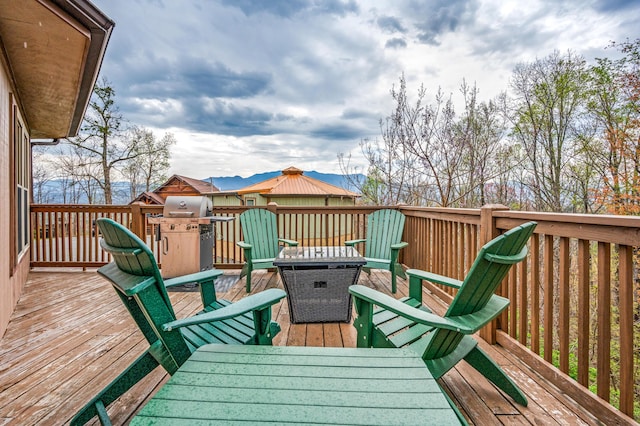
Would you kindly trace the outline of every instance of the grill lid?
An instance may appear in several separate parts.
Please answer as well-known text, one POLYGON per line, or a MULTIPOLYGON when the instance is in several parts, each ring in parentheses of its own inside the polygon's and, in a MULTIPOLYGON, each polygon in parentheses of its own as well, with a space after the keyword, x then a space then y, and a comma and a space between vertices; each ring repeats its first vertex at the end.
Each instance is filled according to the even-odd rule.
POLYGON ((204 196, 168 196, 165 201, 163 212, 163 218, 196 218, 210 216, 212 208, 212 203, 210 199, 204 196))

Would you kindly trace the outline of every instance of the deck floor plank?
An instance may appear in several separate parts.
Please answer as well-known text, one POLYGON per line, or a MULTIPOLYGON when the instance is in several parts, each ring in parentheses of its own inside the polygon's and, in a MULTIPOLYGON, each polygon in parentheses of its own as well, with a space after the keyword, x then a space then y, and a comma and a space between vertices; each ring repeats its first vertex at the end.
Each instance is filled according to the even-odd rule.
MULTIPOLYGON (((5 335, 0 341, 0 425, 64 424, 89 400, 138 356, 146 347, 145 341, 109 283, 92 271, 57 271, 32 271, 5 335)), ((463 363, 441 378, 441 385, 459 407, 471 425, 599 424, 583 409, 501 347, 482 344, 483 348, 520 384, 530 401, 529 407, 520 407, 470 367, 463 363)), ((349 323, 290 324, 288 303, 284 300, 273 307, 273 317, 283 328, 274 340, 274 345, 352 347, 356 346, 356 330, 349 323)), ((163 370, 158 368, 108 408, 114 425, 127 424, 135 414, 169 377, 163 370)), ((169 292, 178 318, 189 316, 201 309, 199 292, 169 292)), ((360 274, 359 283, 390 294, 390 278, 387 272, 375 271, 360 274)), ((268 288, 283 288, 278 275, 272 271, 254 271, 252 294, 268 288)), ((218 297, 234 301, 246 297, 245 282, 243 278, 218 297)), ((437 313, 442 315, 447 305, 425 289, 422 299, 437 313)), ((399 278, 397 297, 406 296, 408 291, 406 281, 399 278)))

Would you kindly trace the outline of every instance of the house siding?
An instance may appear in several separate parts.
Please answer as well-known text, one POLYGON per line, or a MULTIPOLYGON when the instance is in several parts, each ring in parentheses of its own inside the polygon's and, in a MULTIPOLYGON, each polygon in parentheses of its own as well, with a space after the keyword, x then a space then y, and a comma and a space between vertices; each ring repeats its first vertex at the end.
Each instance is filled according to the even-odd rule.
MULTIPOLYGON (((0 258, 0 337, 4 334, 13 311, 21 294, 29 269, 30 254, 29 249, 22 253, 15 270, 11 264, 11 259, 8 248, 12 247, 9 231, 11 227, 10 219, 11 205, 6 201, 0 204, 0 247, 3 247, 3 254, 0 258)), ((13 92, 9 77, 8 69, 4 55, 0 52, 0 182, 0 199, 9 201, 11 190, 10 181, 11 161, 10 156, 11 150, 10 129, 11 125, 10 116, 10 93, 13 92)))
MULTIPOLYGON (((355 199, 348 197, 329 197, 327 202, 327 197, 310 196, 282 197, 274 197, 257 193, 249 193, 241 195, 244 199, 252 198, 256 200, 256 206, 267 206, 270 202, 274 202, 282 206, 352 206, 355 204, 355 199)), ((223 196, 213 196, 213 202, 214 206, 230 206, 241 205, 239 200, 235 197, 223 196)))
POLYGON ((214 194, 209 196, 211 198, 213 206, 241 206, 242 204, 240 200, 236 196, 232 195, 220 195, 214 194))

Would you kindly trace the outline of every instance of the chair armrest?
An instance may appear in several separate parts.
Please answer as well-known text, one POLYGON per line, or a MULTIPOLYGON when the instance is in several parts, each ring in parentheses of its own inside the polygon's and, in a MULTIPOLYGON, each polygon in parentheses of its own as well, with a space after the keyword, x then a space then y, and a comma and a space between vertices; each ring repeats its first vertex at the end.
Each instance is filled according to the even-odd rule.
POLYGON ((298 246, 299 243, 297 241, 293 240, 286 239, 282 238, 278 238, 278 241, 281 242, 282 242, 290 246, 298 246))
POLYGON ((252 244, 244 242, 245 241, 239 241, 235 243, 240 247, 245 250, 251 250, 252 248, 252 244))
POLYGON ((449 318, 444 318, 428 312, 415 308, 387 295, 367 287, 359 285, 353 285, 349 287, 349 292, 356 298, 361 299, 395 313, 403 317, 421 324, 436 328, 441 328, 461 332, 470 335, 473 331, 465 326, 455 323, 449 318))
POLYGON ((401 243, 397 243, 393 244, 390 246, 392 250, 399 250, 407 246, 408 246, 408 242, 399 242, 401 243))
POLYGON ((422 280, 426 280, 431 282, 448 286, 457 289, 461 287, 462 281, 441 275, 429 272, 416 269, 408 269, 405 273, 411 277, 418 278, 422 280))
POLYGON ((248 296, 235 303, 216 310, 184 319, 172 321, 162 325, 163 331, 171 331, 174 329, 197 324, 206 323, 223 320, 236 317, 245 313, 264 309, 269 307, 286 297, 286 293, 280 289, 270 289, 248 296))
POLYGON ((359 243, 367 242, 366 241, 366 239, 357 239, 353 240, 349 240, 344 242, 345 245, 348 246, 353 246, 359 243))
POLYGON ((506 256, 487 253, 484 256, 486 260, 497 263, 510 265, 515 264, 523 260, 527 257, 528 249, 525 245, 522 250, 518 254, 514 255, 506 256))
POLYGON ((208 270, 185 275, 164 280, 165 287, 169 288, 173 286, 180 285, 197 282, 202 282, 215 280, 219 276, 223 274, 223 271, 214 269, 210 269, 212 270, 208 270))
POLYGON ((349 291, 355 298, 360 299, 388 310, 417 323, 426 325, 431 327, 450 330, 466 334, 472 334, 477 332, 489 322, 498 316, 510 303, 508 299, 495 295, 494 294, 484 308, 472 314, 450 317, 442 317, 410 306, 398 300, 370 288, 359 285, 351 285, 349 291))

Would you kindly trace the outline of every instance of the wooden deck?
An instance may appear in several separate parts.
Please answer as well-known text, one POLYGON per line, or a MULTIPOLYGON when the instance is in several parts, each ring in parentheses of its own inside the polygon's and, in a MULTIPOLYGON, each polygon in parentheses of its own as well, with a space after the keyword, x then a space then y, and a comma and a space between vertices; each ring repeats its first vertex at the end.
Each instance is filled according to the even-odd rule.
MULTIPOLYGON (((109 283, 94 272, 32 271, 6 333, 0 342, 0 425, 66 424, 77 410, 124 369, 147 345, 109 283)), ((467 418, 470 424, 481 425, 520 424, 549 425, 555 424, 584 425, 600 424, 596 419, 501 347, 482 345, 523 389, 529 400, 529 406, 525 408, 514 403, 474 370, 463 362, 442 379, 441 384, 467 418)), ((355 331, 351 324, 290 324, 287 305, 285 301, 275 307, 274 316, 283 329, 275 339, 274 345, 355 347, 355 331)), ((114 424, 126 424, 141 406, 167 378, 165 371, 159 368, 112 405, 109 411, 114 424)), ((195 292, 171 292, 170 296, 179 317, 185 317, 200 310, 199 294, 195 292)), ((278 275, 267 271, 256 271, 254 275, 254 292, 281 285, 278 275)), ((390 285, 388 273, 375 271, 370 277, 363 273, 359 283, 387 292, 390 285)), ((219 296, 232 300, 244 297, 244 279, 219 296)), ((424 298, 436 313, 441 313, 444 305, 428 293, 424 298)), ((398 280, 399 295, 407 294, 407 286, 403 280, 398 280)), ((237 270, 225 274, 238 274, 237 270)))

